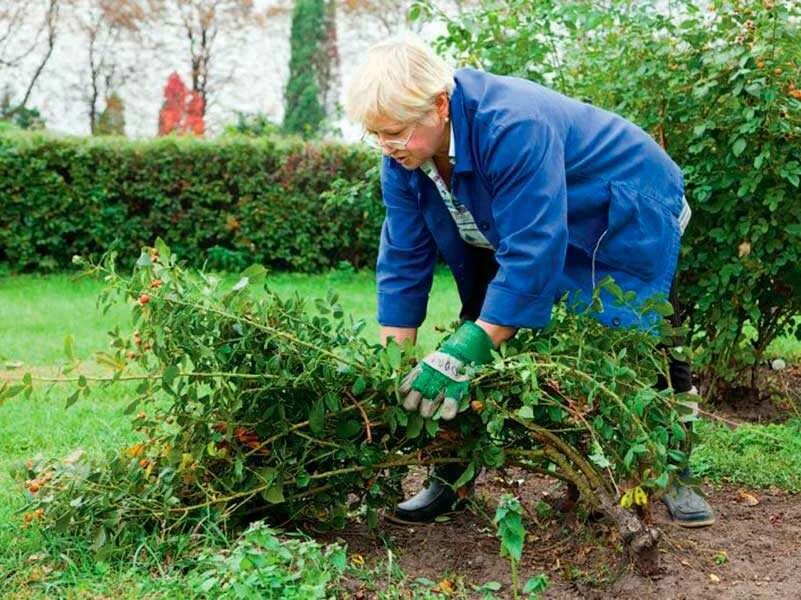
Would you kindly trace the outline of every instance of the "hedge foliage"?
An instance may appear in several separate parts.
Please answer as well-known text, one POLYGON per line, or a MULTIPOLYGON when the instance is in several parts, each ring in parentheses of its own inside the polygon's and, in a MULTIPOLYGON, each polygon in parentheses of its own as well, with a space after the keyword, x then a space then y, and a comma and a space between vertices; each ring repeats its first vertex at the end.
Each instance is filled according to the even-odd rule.
POLYGON ((382 215, 376 155, 358 147, 326 143, 306 143, 294 138, 269 137, 256 139, 230 136, 212 140, 169 138, 147 141, 132 141, 120 138, 75 138, 36 133, 8 131, 0 136, 0 260, 12 271, 67 269, 74 254, 97 258, 110 248, 123 256, 137 256, 141 247, 160 236, 193 265, 234 270, 255 262, 277 269, 312 271, 336 267, 343 260, 357 267, 373 265, 382 215))

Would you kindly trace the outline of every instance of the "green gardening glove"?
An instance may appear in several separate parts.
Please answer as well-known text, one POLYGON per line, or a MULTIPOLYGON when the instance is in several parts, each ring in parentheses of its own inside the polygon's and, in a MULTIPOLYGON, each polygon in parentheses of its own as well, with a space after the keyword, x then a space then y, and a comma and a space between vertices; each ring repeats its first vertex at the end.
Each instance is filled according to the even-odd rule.
POLYGON ((486 332, 472 321, 465 321, 441 346, 439 350, 428 354, 402 381, 399 390, 403 397, 403 405, 406 410, 413 411, 418 410, 424 418, 431 418, 441 406, 440 417, 445 420, 453 419, 457 414, 460 401, 466 394, 468 390, 469 375, 464 370, 468 364, 483 365, 491 360, 492 341, 486 332))

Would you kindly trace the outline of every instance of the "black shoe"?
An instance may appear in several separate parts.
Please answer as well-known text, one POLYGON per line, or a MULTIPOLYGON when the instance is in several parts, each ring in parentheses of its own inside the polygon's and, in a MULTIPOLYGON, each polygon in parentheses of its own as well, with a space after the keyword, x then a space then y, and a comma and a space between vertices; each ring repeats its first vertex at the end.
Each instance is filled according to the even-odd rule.
MULTIPOLYGON (((440 515, 464 508, 465 499, 458 494, 450 484, 455 483, 464 472, 465 464, 448 464, 434 470, 434 475, 430 480, 425 488, 412 497, 399 503, 396 507, 394 516, 401 520, 411 522, 430 522, 440 515)), ((468 494, 472 491, 474 479, 465 486, 468 494)))

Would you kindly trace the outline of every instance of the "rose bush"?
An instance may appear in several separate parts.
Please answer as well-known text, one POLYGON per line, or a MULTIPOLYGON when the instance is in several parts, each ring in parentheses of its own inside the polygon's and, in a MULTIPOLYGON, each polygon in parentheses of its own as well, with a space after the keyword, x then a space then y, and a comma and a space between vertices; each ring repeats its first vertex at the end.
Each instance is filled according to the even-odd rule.
MULTIPOLYGON (((75 454, 64 460, 36 459, 24 468, 30 512, 40 526, 59 532, 92 536, 97 549, 111 541, 123 548, 143 533, 184 531, 200 526, 234 527, 261 516, 277 523, 313 521, 317 527, 342 527, 350 515, 377 522, 378 509, 390 507, 399 499, 402 478, 409 466, 461 462, 467 464, 463 482, 482 468, 495 469, 514 464, 574 483, 588 505, 615 520, 628 547, 654 560, 656 533, 647 523, 648 497, 663 490, 686 457, 681 448, 687 434, 671 393, 653 389, 658 374, 664 372, 665 355, 655 347, 659 338, 635 331, 610 331, 589 317, 560 309, 552 325, 541 331, 523 331, 495 354, 493 362, 474 375, 471 392, 453 425, 405 412, 398 403, 397 384, 414 363, 415 352, 392 343, 384 349, 362 336, 365 323, 344 315, 333 292, 310 307, 301 297, 282 298, 271 292, 262 266, 249 267, 234 286, 223 286, 216 276, 182 270, 169 248, 160 241, 143 250, 130 277, 117 273, 113 253, 98 263, 84 262, 87 270, 109 283, 100 300, 105 308, 118 299, 130 303, 135 331, 113 331, 112 352, 98 352, 96 361, 112 369, 108 376, 71 376, 72 362, 58 379, 76 386, 68 405, 92 388, 131 380, 139 383, 127 410, 141 439, 130 447, 111 449, 103 460, 75 454)), ((0 400, 22 393, 30 395, 39 378, 26 374, 19 385, 0 388, 0 400)), ((668 314, 671 307, 655 298, 647 307, 668 314)), ((603 285, 625 302, 627 297, 609 280, 603 285)))

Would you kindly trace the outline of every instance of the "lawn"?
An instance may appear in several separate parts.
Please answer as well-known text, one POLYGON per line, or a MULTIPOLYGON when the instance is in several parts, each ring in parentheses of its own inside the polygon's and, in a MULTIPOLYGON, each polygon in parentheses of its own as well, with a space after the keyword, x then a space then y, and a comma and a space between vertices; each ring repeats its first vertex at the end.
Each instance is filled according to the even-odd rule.
MULTIPOLYGON (((121 447, 135 437, 123 412, 130 389, 120 384, 108 389, 94 388, 91 395, 65 411, 65 394, 57 388, 46 398, 40 390, 29 399, 17 396, 0 407, 0 548, 0 596, 12 598, 87 597, 114 596, 125 598, 188 596, 189 582, 179 574, 178 565, 166 565, 157 548, 143 548, 135 561, 97 558, 79 543, 65 553, 57 543, 43 538, 35 528, 21 527, 22 487, 9 474, 18 465, 37 453, 60 458, 79 446, 94 456, 121 447)), ((90 361, 93 352, 107 347, 109 329, 127 326, 129 307, 115 306, 104 316, 95 307, 95 299, 103 283, 63 275, 0 277, 0 366, 7 377, 31 368, 52 368, 64 360, 64 337, 74 335, 78 358, 90 361)), ((700 428, 702 440, 692 460, 696 471, 714 481, 724 480, 755 487, 777 486, 795 492, 801 491, 801 425, 796 420, 768 426, 746 425, 734 431, 724 425, 705 423, 700 428)), ((324 296, 328 289, 338 292, 344 311, 369 322, 364 335, 376 336, 374 273, 337 271, 321 275, 277 274, 267 277, 270 288, 282 295, 296 293, 307 299, 324 296)), ((444 270, 436 272, 427 321, 420 332, 419 343, 426 350, 434 348, 442 334, 434 326, 445 327, 458 315, 459 302, 451 276, 444 270)), ((801 356, 801 342, 785 338, 772 346, 771 353, 796 362, 801 356)), ((389 569, 397 584, 423 598, 429 593, 390 565, 389 569)), ((236 282, 236 275, 225 275, 226 281, 236 282)), ((319 558, 322 574, 327 558, 319 558)), ((321 552, 318 548, 303 552, 321 552)))

